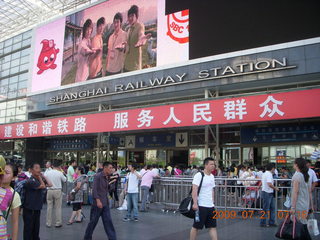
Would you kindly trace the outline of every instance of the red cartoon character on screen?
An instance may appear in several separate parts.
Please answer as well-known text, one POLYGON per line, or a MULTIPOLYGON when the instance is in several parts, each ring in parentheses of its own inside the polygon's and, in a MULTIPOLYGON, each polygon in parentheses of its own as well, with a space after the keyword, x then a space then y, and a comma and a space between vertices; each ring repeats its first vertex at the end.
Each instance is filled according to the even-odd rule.
POLYGON ((56 46, 55 45, 54 40, 49 40, 45 39, 41 41, 41 44, 43 44, 41 52, 39 56, 37 66, 39 69, 40 70, 36 73, 38 74, 42 74, 45 70, 50 69, 54 69, 58 66, 55 63, 57 56, 58 52, 59 54, 59 49, 54 47, 56 46))

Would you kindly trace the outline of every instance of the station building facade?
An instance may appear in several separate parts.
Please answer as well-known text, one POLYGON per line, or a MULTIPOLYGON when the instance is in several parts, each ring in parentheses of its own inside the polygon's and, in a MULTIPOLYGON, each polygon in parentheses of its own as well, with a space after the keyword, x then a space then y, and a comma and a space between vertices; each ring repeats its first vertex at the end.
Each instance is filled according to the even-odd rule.
MULTIPOLYGON (((320 34, 316 32, 302 37, 300 36, 284 42, 280 40, 268 45, 260 44, 250 47, 242 46, 236 51, 227 51, 210 55, 212 48, 208 47, 209 56, 192 58, 192 30, 189 37, 189 58, 168 64, 145 64, 141 70, 126 72, 80 82, 34 91, 34 67, 41 49, 37 49, 36 43, 41 26, 33 31, 33 41, 23 44, 29 33, 21 34, 21 47, 8 51, 6 41, 0 44, 4 50, 0 59, 7 59, 10 55, 12 60, 1 60, 3 69, 0 82, 2 89, 15 85, 18 90, 14 97, 8 89, 1 101, 0 131, 1 151, 7 156, 19 155, 27 165, 33 162, 41 162, 58 159, 64 162, 74 159, 81 163, 109 160, 121 165, 131 161, 141 164, 154 163, 162 165, 201 165, 201 160, 207 156, 214 156, 222 166, 237 165, 241 163, 260 165, 273 162, 280 166, 292 166, 294 159, 301 156, 310 159, 312 153, 320 147, 320 50, 320 34), (28 92, 19 93, 20 85, 23 90, 25 74, 29 77, 28 92), (20 55, 20 68, 15 72, 16 65, 12 57, 17 51, 20 55), (24 68, 24 59, 31 51, 32 55, 24 68)), ((64 48, 60 48, 61 63, 69 72, 59 79, 61 83, 67 81, 72 68, 70 59, 76 56, 76 51, 66 50, 66 36, 64 48)), ((151 45, 151 50, 146 46, 142 49, 149 58, 142 61, 155 61, 151 52, 157 53, 157 60, 161 61, 161 38, 158 31, 151 39, 156 39, 158 46, 151 45)), ((187 12, 183 11, 175 15, 166 9, 168 23, 171 16, 184 18, 187 12)), ((70 23, 67 18, 65 29, 73 28, 74 35, 80 28, 70 23)), ((154 27, 152 22, 147 29, 152 32, 154 27)), ((176 49, 182 54, 186 46, 176 49)), ((108 57, 108 52, 104 50, 103 59, 108 57)), ((190 7, 190 25, 193 17, 190 7)), ((171 36, 174 41, 177 36, 171 36)))

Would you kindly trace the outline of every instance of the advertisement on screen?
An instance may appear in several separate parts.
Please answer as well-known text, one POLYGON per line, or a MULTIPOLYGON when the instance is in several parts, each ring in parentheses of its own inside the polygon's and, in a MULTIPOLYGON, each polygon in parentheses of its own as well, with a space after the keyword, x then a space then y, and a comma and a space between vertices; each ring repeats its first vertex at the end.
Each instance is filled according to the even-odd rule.
POLYGON ((180 64, 187 64, 189 60, 208 61, 207 56, 211 59, 225 58, 230 53, 241 55, 241 50, 259 52, 263 52, 286 48, 285 43, 304 42, 306 38, 311 41, 320 37, 320 29, 314 27, 315 22, 320 22, 320 16, 316 7, 317 1, 310 1, 306 5, 302 0, 293 4, 288 0, 284 0, 285 4, 280 4, 275 0, 271 0, 261 8, 259 2, 251 0, 246 1, 204 0, 195 1, 191 0, 178 1, 170 0, 110 0, 98 4, 38 27, 34 30, 33 45, 34 52, 33 59, 31 87, 29 91, 34 94, 58 89, 64 86, 71 86, 75 84, 88 83, 95 79, 108 80, 119 74, 128 72, 138 75, 140 70, 153 68, 162 69, 180 64), (271 19, 270 12, 274 13, 271 19))
POLYGON ((93 79, 110 76, 125 72, 130 72, 180 61, 188 60, 188 11, 181 11, 165 16, 165 0, 137 0, 133 1, 119 0, 110 0, 67 16, 51 23, 40 27, 35 30, 34 45, 35 50, 33 67, 31 92, 48 90, 75 83, 88 82, 93 79), (158 50, 160 44, 160 55, 158 50))

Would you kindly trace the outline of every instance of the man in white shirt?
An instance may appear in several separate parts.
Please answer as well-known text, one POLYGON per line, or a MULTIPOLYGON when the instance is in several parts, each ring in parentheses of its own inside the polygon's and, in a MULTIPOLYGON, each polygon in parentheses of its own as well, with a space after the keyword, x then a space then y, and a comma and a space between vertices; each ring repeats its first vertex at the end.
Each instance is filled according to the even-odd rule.
POLYGON ((214 177, 211 173, 215 167, 213 158, 205 158, 204 161, 204 173, 199 172, 194 176, 192 184, 193 211, 194 210, 199 212, 199 217, 200 221, 197 222, 195 218, 193 226, 190 232, 190 240, 195 240, 199 229, 200 231, 204 226, 209 229, 209 233, 211 240, 218 240, 216 228, 216 219, 214 219, 214 210, 215 212, 214 203, 214 192, 215 182, 214 177), (202 176, 203 178, 202 183, 200 191, 198 196, 198 190, 201 182, 202 176))
POLYGON ((314 191, 314 190, 316 186, 318 181, 315 171, 312 169, 311 168, 311 162, 310 160, 306 160, 307 162, 307 167, 309 168, 308 172, 312 186, 311 190, 314 191))
POLYGON ((279 191, 279 189, 278 188, 274 186, 274 181, 273 176, 275 169, 275 167, 273 163, 269 163, 266 167, 266 171, 263 173, 262 178, 262 195, 261 195, 263 207, 262 214, 260 222, 260 226, 263 227, 274 227, 276 226, 275 221, 275 206, 274 195, 274 191, 279 191), (267 218, 269 221, 267 226, 266 222, 267 218))
POLYGON ((52 170, 52 165, 50 161, 47 161, 45 165, 46 167, 45 173, 43 174, 45 174, 52 170))
POLYGON ((55 212, 55 227, 58 228, 62 226, 61 208, 62 202, 62 182, 66 182, 67 179, 65 175, 63 174, 59 164, 55 163, 53 165, 53 169, 45 173, 44 176, 52 183, 52 187, 48 187, 47 196, 47 216, 46 223, 47 227, 51 227, 52 221, 52 211, 54 208, 55 212))
POLYGON ((136 222, 138 221, 138 205, 139 185, 139 179, 141 179, 141 175, 136 171, 136 165, 131 165, 132 164, 128 165, 129 172, 127 175, 127 180, 124 188, 127 193, 127 216, 122 220, 126 222, 132 220, 136 222))

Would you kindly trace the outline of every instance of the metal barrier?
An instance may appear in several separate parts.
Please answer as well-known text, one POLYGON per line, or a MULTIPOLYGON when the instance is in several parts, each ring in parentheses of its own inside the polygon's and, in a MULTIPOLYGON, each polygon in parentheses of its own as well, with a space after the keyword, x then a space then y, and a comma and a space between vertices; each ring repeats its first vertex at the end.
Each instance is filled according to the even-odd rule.
MULTIPOLYGON (((234 178, 216 177, 215 180, 216 187, 214 189, 214 198, 215 207, 219 209, 248 210, 258 211, 262 209, 261 190, 261 179, 242 179, 234 178)), ((165 208, 162 210, 168 210, 177 211, 179 204, 190 192, 192 185, 192 177, 163 177, 159 179, 154 179, 153 184, 154 188, 153 197, 153 202, 160 204, 165 208)), ((289 209, 284 206, 287 194, 290 194, 291 190, 291 179, 274 179, 275 185, 279 188, 279 192, 275 192, 275 205, 278 211, 288 211, 289 209)), ((317 187, 313 192, 313 201, 315 208, 316 206, 315 212, 320 214, 320 187, 317 187)), ((119 181, 118 191, 119 195, 123 188, 123 181, 119 181)), ((68 190, 66 185, 63 192, 67 195, 68 190)), ((91 192, 90 186, 88 191, 91 192)))
MULTIPOLYGON (((257 211, 262 209, 261 190, 261 180, 257 179, 215 178, 216 186, 214 190, 214 199, 216 208, 242 210, 244 209, 257 211)), ((164 177, 163 178, 154 180, 154 191, 153 198, 155 202, 163 205, 166 210, 171 210, 175 211, 178 207, 183 198, 184 198, 189 194, 192 184, 192 178, 164 177)), ((291 179, 275 179, 275 185, 279 188, 279 192, 275 192, 275 205, 278 211, 288 211, 289 209, 284 206, 287 194, 290 194, 291 190, 291 179)), ((318 186, 313 192, 313 201, 315 208, 316 206, 315 212, 320 214, 320 189, 318 186)))

